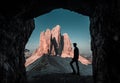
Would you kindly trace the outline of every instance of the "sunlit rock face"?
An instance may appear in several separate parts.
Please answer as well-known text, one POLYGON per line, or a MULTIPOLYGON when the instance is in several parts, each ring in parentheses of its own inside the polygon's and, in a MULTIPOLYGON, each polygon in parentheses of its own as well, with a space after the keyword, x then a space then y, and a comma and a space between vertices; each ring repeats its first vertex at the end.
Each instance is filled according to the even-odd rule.
POLYGON ((63 36, 64 41, 63 39, 64 44, 63 42, 64 45, 63 46, 62 57, 73 57, 70 55, 73 55, 73 53, 71 41, 67 33, 64 33, 63 36))
POLYGON ((61 29, 60 25, 56 25, 51 31, 51 35, 53 40, 55 37, 56 43, 58 44, 58 48, 59 46, 61 35, 61 29))
POLYGON ((56 25, 52 30, 48 29, 45 31, 41 32, 40 37, 40 42, 39 46, 32 55, 32 56, 27 59, 26 60, 25 66, 27 66, 32 63, 39 58, 45 54, 47 54, 51 56, 55 56, 68 57, 72 57, 73 55, 72 47, 70 39, 67 33, 66 33, 62 35, 61 34, 61 29, 60 25, 56 25))
POLYGON ((60 47, 61 35, 61 29, 60 25, 56 25, 51 31, 51 39, 50 37, 51 41, 50 48, 49 50, 51 55, 58 55, 59 47, 60 47))
POLYGON ((40 42, 39 46, 34 54, 34 55, 41 56, 45 54, 54 55, 58 56, 62 56, 65 57, 62 55, 70 55, 68 56, 72 55, 71 51, 72 53, 72 47, 71 42, 69 38, 68 34, 65 34, 61 35, 61 33, 60 29, 61 29, 60 25, 56 25, 52 30, 48 29, 44 32, 41 32, 40 37, 40 42))

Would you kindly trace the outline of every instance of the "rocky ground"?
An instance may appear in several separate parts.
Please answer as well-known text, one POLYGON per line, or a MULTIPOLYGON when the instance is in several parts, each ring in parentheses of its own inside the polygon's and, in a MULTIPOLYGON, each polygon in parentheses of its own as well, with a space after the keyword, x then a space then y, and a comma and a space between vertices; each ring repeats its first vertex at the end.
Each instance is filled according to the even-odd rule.
MULTIPOLYGON (((27 74, 27 78, 29 83, 93 83, 92 76, 92 65, 83 65, 83 64, 79 62, 80 72, 81 75, 80 76, 71 74, 72 71, 70 66, 69 64, 71 60, 71 58, 63 58, 56 56, 45 56, 47 55, 43 56, 38 59, 33 63, 26 67, 27 74)), ((76 66, 73 63, 74 67, 76 66)))
POLYGON ((28 79, 28 83, 93 83, 93 81, 92 76, 83 76, 73 75, 69 73, 63 73, 65 74, 61 73, 55 73, 53 74, 39 75, 35 76, 30 79, 28 79))

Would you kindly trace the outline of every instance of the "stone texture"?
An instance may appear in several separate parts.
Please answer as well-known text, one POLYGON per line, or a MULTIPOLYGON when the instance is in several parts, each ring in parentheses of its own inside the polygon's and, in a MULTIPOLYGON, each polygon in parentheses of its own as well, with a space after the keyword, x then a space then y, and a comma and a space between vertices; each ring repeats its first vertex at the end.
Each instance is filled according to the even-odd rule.
POLYGON ((13 1, 9 1, 3 0, 5 1, 0 1, 0 6, 1 14, 5 15, 6 16, 20 16, 24 18, 24 19, 28 19, 33 18, 38 16, 49 12, 54 9, 59 8, 63 8, 68 9, 72 11, 73 11, 89 16, 93 14, 94 8, 94 4, 96 4, 96 1, 94 0, 79 0, 81 1, 75 0, 69 0, 71 1, 65 0, 50 0, 52 1, 44 0, 45 1, 38 0, 32 1, 34 0, 25 0, 27 1, 21 0, 13 1), (7 7, 4 6, 7 5, 7 7))
POLYGON ((24 54, 25 44, 27 43, 28 39, 29 38, 31 33, 34 28, 34 21, 32 20, 25 21, 25 19, 23 22, 23 19, 12 17, 5 17, 0 15, 0 75, 1 83, 25 83, 26 81, 26 76, 24 62, 25 64, 25 59, 24 54))
POLYGON ((59 29, 61 29, 60 25, 56 25, 51 31, 51 39, 50 52, 51 55, 58 55, 59 47, 60 47, 61 35, 61 30, 59 29))
POLYGON ((63 40, 64 38, 63 42, 64 42, 62 54, 62 57, 72 57, 73 55, 73 51, 71 41, 67 33, 64 33, 63 36, 63 40))
POLYGON ((52 37, 53 40, 55 37, 56 40, 56 42, 58 45, 59 48, 59 44, 61 35, 61 29, 60 25, 56 25, 51 31, 52 37))
POLYGON ((118 65, 120 65, 118 61, 119 61, 120 47, 120 39, 119 41, 120 35, 120 24, 119 26, 120 18, 120 12, 117 4, 118 4, 117 0, 115 2, 114 0, 110 1, 103 1, 101 0, 101 2, 98 2, 98 4, 93 15, 90 19, 91 24, 90 22, 91 41, 91 46, 93 58, 93 72, 94 82, 97 83, 120 83, 120 74, 119 72, 120 68, 118 68, 118 65))
MULTIPOLYGON (((40 54, 47 53, 48 46, 47 45, 49 44, 46 44, 50 42, 49 41, 47 42, 46 36, 45 32, 42 32, 40 36, 40 43, 41 41, 39 48, 40 46, 40 50, 38 47, 38 52, 39 50, 40 54)), ((40 55, 39 54, 39 56, 40 56, 40 55)))

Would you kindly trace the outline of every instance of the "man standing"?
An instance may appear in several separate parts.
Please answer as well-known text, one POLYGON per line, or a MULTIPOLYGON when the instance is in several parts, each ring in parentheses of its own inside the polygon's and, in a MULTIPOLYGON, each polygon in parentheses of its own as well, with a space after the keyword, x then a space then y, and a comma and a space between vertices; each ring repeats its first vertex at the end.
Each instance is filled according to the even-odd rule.
POLYGON ((71 62, 70 63, 71 69, 72 67, 73 73, 71 74, 76 74, 76 72, 73 66, 73 62, 76 62, 77 71, 77 75, 80 75, 79 70, 78 60, 79 56, 79 50, 77 46, 77 43, 73 43, 74 49, 74 56, 71 62))

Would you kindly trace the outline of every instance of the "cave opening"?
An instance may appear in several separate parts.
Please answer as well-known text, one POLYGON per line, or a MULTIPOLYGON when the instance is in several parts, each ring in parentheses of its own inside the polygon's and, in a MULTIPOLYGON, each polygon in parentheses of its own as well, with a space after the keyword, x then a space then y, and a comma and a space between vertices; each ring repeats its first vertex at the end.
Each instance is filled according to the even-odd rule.
MULTIPOLYGON (((6 1, 0 3, 1 4, 0 23, 0 39, 1 37, 0 46, 0 61, 1 65, 0 67, 1 75, 0 73, 1 82, 4 83, 26 83, 26 73, 24 63, 25 63, 24 52, 25 51, 29 51, 28 49, 24 50, 27 42, 34 28, 34 22, 33 18, 38 16, 49 12, 54 9, 59 8, 63 8, 83 14, 90 17, 90 26, 91 42, 92 54, 93 58, 92 62, 93 66, 93 71, 94 83, 120 83, 120 76, 119 71, 120 69, 118 65, 120 65, 118 62, 119 58, 118 54, 120 54, 120 44, 119 40, 120 36, 120 24, 119 26, 120 20, 120 8, 119 4, 120 2, 117 0, 96 0, 98 1, 92 0, 54 0, 50 1, 44 0, 45 1, 36 0, 32 0, 22 1, 20 0, 15 2, 10 0, 9 4, 6 4, 6 1), (7 7, 3 6, 7 5, 7 7)), ((37 78, 36 75, 35 78, 37 78)))
MULTIPOLYGON (((61 73, 68 73, 72 72, 69 62, 71 61, 72 56, 70 56, 70 54, 72 55, 70 51, 74 52, 73 51, 73 47, 72 43, 77 43, 77 47, 79 48, 80 55, 79 62, 80 66, 79 64, 80 71, 82 76, 91 76, 92 78, 92 56, 90 43, 91 39, 90 40, 89 24, 90 26, 89 17, 87 16, 85 16, 72 11, 60 8, 61 9, 55 9, 48 13, 34 18, 35 24, 35 28, 30 37, 27 44, 26 45, 25 50, 24 54, 25 52, 26 63, 25 63, 27 75, 28 77, 29 75, 28 79, 35 78, 33 77, 37 78, 40 76, 48 74, 61 73), (58 57, 52 57, 50 58, 46 56, 42 57, 44 56, 41 55, 48 54, 48 48, 50 51, 50 44, 46 41, 50 41, 50 37, 51 33, 56 39, 56 41, 59 47, 62 46, 62 50, 61 55, 62 53, 61 58, 59 57, 61 49, 58 50, 58 57), (61 40, 66 43, 60 43, 60 40, 61 40), (65 39, 66 37, 67 34, 67 39, 65 39), (72 50, 68 49, 71 48, 72 48, 72 50), (63 39, 63 40, 61 39, 62 37, 63 39), (55 66, 58 65, 60 66, 55 66), (52 67, 47 67, 50 66, 52 67), (47 68, 49 69, 44 69, 47 68), (65 45, 63 46, 61 45, 65 45), (61 62, 62 60, 62 64, 61 62), (67 49, 69 50, 66 50, 67 49), (64 68, 61 68, 62 67, 64 68)), ((56 53, 52 51, 54 51, 56 46, 52 48, 51 55, 53 55, 56 53)), ((76 65, 74 64, 73 64, 74 66, 76 65)), ((43 79, 42 80, 43 82, 43 79)))

